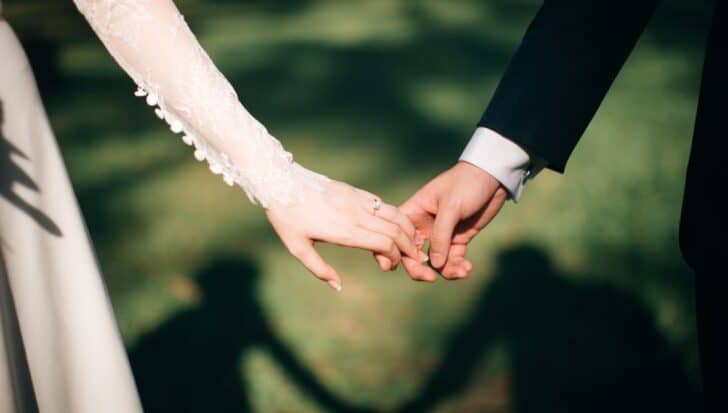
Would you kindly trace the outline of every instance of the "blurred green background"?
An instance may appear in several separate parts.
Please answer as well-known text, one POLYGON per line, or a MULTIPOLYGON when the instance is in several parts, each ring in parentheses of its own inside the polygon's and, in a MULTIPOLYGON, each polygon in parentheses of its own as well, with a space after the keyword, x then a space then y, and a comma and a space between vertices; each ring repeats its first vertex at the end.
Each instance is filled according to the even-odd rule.
MULTIPOLYGON (((619 76, 571 160, 565 177, 546 171, 530 184, 520 204, 509 204, 470 248, 476 269, 466 282, 411 283, 404 272, 380 273, 366 252, 325 247, 319 248, 344 277, 344 292, 336 295, 288 256, 259 209, 250 205, 241 191, 224 186, 132 93, 135 86, 114 63, 67 0, 5 1, 5 15, 26 46, 92 237, 148 411, 333 412, 367 408, 375 411, 492 412, 696 411, 699 388, 691 273, 680 258, 677 242, 678 219, 710 10, 706 2, 671 1, 662 6, 619 76)), ((457 159, 539 3, 519 0, 216 1, 180 0, 177 4, 210 55, 237 90, 244 104, 305 166, 376 193, 392 203, 400 203, 422 184, 457 159)))

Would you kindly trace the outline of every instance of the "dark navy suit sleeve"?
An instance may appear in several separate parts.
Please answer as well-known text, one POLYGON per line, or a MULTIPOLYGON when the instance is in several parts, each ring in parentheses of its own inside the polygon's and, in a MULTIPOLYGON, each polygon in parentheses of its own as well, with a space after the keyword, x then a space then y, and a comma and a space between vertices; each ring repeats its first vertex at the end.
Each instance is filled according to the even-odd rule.
POLYGON ((657 7, 660 0, 546 0, 529 27, 496 90, 479 124, 491 129, 512 140, 532 154, 545 160, 551 169, 562 172, 571 153, 602 101, 605 95, 657 7))

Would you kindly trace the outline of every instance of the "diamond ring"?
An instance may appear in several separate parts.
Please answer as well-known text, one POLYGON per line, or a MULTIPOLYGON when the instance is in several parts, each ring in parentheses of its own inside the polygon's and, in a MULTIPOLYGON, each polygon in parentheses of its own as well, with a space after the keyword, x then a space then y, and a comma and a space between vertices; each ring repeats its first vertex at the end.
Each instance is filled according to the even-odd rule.
POLYGON ((374 198, 372 207, 373 209, 373 214, 377 214, 375 213, 380 210, 382 206, 381 200, 377 198, 374 198))

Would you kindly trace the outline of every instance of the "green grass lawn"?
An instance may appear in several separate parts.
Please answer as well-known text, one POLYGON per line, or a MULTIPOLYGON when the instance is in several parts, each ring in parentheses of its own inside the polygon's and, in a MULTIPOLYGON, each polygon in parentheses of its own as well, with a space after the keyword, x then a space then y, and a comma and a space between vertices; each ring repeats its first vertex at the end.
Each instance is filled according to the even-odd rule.
MULTIPOLYGON (((67 3, 6 1, 5 14, 28 47, 59 142, 91 233, 121 329, 136 368, 197 390, 193 399, 217 412, 225 402, 239 411, 272 412, 342 411, 347 403, 390 412, 409 402, 413 411, 470 412, 552 411, 545 408, 553 398, 583 398, 581 406, 605 405, 603 400, 623 400, 625 407, 655 398, 680 411, 692 410, 698 386, 691 273, 681 260, 677 244, 677 228, 709 13, 708 8, 674 1, 661 8, 614 85, 571 160, 565 177, 547 171, 530 183, 520 204, 509 204, 470 248, 476 269, 468 281, 427 285, 412 283, 403 271, 380 273, 366 252, 322 247, 321 251, 344 277, 344 292, 335 295, 287 254, 258 208, 250 205, 242 192, 222 184, 132 93, 134 88, 67 3), (170 361, 164 368, 154 365, 159 358, 170 361)), ((537 7, 539 2, 478 0, 438 1, 187 1, 177 2, 205 48, 234 85, 246 107, 264 123, 305 166, 376 193, 392 203, 400 203, 428 179, 457 159, 537 7)))

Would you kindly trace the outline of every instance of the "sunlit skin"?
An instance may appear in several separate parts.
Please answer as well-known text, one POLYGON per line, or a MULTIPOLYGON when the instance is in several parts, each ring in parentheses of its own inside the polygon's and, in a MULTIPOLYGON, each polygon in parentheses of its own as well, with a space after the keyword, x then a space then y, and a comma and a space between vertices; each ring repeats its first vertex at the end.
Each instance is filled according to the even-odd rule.
POLYGON ((305 202, 271 206, 266 211, 269 220, 290 253, 318 278, 326 282, 335 290, 340 291, 342 287, 342 281, 338 271, 322 259, 313 246, 315 242, 326 242, 338 245, 359 248, 376 252, 386 258, 388 266, 381 269, 388 270, 394 268, 404 256, 417 257, 421 254, 415 243, 415 228, 407 217, 394 206, 382 202, 379 211, 373 210, 375 195, 341 182, 333 181, 327 183, 323 191, 310 191, 305 194, 305 202))
MULTIPOLYGON (((413 280, 431 282, 436 281, 438 272, 446 279, 452 280, 466 278, 474 268, 467 256, 467 245, 482 229, 486 227, 500 210, 508 196, 507 191, 494 177, 477 167, 465 162, 458 162, 455 166, 445 171, 426 184, 401 206, 400 210, 410 219, 416 230, 418 247, 428 238, 430 242, 429 255, 429 265, 407 257, 402 257, 402 264, 413 280)), ((388 258, 377 252, 376 257, 379 264, 386 263, 388 258)))

